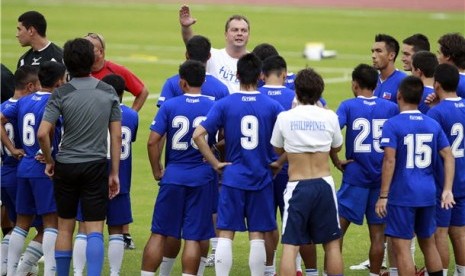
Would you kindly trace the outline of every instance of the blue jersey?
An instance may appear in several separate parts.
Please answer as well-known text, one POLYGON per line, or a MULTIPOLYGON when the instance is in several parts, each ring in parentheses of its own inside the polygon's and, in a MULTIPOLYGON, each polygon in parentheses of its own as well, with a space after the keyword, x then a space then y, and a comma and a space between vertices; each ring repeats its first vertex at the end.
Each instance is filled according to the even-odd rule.
MULTIPOLYGON (((207 73, 205 77, 205 81, 201 87, 201 94, 209 97, 213 100, 218 100, 229 95, 229 91, 226 85, 213 76, 207 73)), ((184 93, 179 85, 180 75, 176 75, 168 78, 163 87, 157 105, 159 107, 165 102, 170 99, 184 94, 184 93)))
POLYGON ((343 182, 356 186, 367 188, 379 188, 381 181, 381 172, 383 156, 383 151, 380 146, 383 125, 387 119, 391 118, 399 113, 397 105, 389 101, 375 97, 368 98, 361 96, 343 101, 336 111, 341 129, 346 127, 346 139, 345 143, 347 160, 351 159, 355 162, 348 163, 345 168, 343 175, 343 182))
POLYGON ((284 109, 284 110, 288 110, 292 108, 292 104, 295 96, 295 92, 292 90, 284 86, 279 86, 265 85, 257 89, 259 92, 265 95, 267 95, 273 99, 279 102, 284 109))
POLYGON ((424 86, 423 94, 420 102, 418 107, 418 111, 419 109, 421 113, 426 114, 430 108, 429 107, 424 101, 426 100, 427 96, 433 93, 434 93, 434 88, 430 86, 424 86))
MULTIPOLYGON (((16 174, 17 167, 19 161, 11 155, 11 153, 5 148, 7 147, 2 146, 1 151, 1 158, 2 162, 1 169, 1 176, 6 175, 12 172, 16 174)), ((10 140, 16 148, 21 148, 21 144, 19 138, 18 126, 16 118, 10 118, 4 126, 7 134, 10 140)), ((16 105, 17 99, 11 98, 1 104, 1 112, 7 109, 11 106, 16 105)), ((4 180, 3 176, 1 179, 1 187, 7 187, 16 186, 16 183, 9 183, 4 180)))
MULTIPOLYGON (((130 193, 132 170, 132 143, 135 142, 137 134, 139 120, 138 113, 134 110, 122 104, 120 105, 122 117, 121 125, 122 139, 122 143, 120 159, 119 170, 120 190, 120 194, 130 193)), ((108 158, 110 158, 110 149, 108 152, 108 158)), ((110 145, 109 141, 107 145, 110 145)))
MULTIPOLYGON (((25 155, 19 163, 17 176, 25 178, 46 177, 45 172, 45 164, 41 163, 35 159, 35 155, 40 149, 39 143, 37 139, 37 133, 48 99, 52 93, 49 92, 37 92, 20 98, 16 105, 11 106, 3 111, 4 116, 10 119, 16 118, 19 128, 19 135, 22 147, 25 153, 25 155)), ((54 137, 52 140, 53 156, 56 152, 61 138, 61 122, 59 121, 55 124, 54 137)))
POLYGON ((401 82, 407 75, 405 72, 402 72, 396 69, 386 80, 381 80, 380 75, 379 75, 376 89, 374 91, 373 95, 382 98, 389 100, 395 103, 397 103, 397 94, 398 88, 401 82))
POLYGON ((457 95, 462 98, 465 98, 465 73, 461 72, 459 74, 459 83, 457 89, 457 95))
MULTIPOLYGON (((165 170, 160 184, 168 184, 190 186, 198 186, 210 183, 213 179, 213 171, 211 167, 208 163, 204 162, 203 157, 193 140, 192 135, 196 127, 205 119, 208 112, 215 102, 209 98, 201 95, 185 94, 184 95, 173 98, 162 105, 151 125, 150 129, 162 136, 166 134, 165 170)), ((209 132, 209 145, 213 144, 216 132, 209 132)))
MULTIPOLYGON (((452 152, 455 158, 455 172, 453 186, 453 193, 455 197, 461 197, 465 196, 465 139, 464 135, 465 125, 465 100, 461 98, 449 98, 443 100, 429 111, 427 115, 433 118, 440 124, 450 143, 452 152)), ((437 168, 440 170, 439 175, 443 175, 443 166, 437 168)), ((443 177, 438 184, 443 185, 443 177)))
POLYGON ((440 125, 433 119, 423 114, 419 110, 403 112, 396 116, 386 121, 383 127, 381 145, 383 148, 388 147, 396 150, 396 159, 394 173, 389 193, 389 204, 401 206, 419 207, 436 205, 436 189, 434 175, 434 165, 439 157, 439 151, 450 145, 440 125))
POLYGON ((225 160, 232 163, 224 168, 223 175, 222 184, 233 187, 245 190, 259 190, 272 183, 272 176, 269 165, 272 161, 273 151, 270 140, 274 124, 278 115, 284 109, 277 101, 273 100, 257 91, 251 92, 246 92, 240 91, 229 96, 217 102, 207 115, 207 119, 200 124, 211 134, 224 127, 225 147, 225 160))

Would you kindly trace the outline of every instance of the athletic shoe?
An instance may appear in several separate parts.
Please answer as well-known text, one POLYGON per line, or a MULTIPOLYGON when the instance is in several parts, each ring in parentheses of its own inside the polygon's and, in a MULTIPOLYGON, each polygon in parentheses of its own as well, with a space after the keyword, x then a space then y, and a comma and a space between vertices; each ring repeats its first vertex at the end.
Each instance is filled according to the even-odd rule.
POLYGON ((303 275, 302 271, 296 271, 296 276, 303 276, 303 275))
POLYGON ((357 265, 354 265, 350 266, 350 270, 364 270, 369 269, 370 265, 369 267, 369 260, 365 260, 367 261, 364 261, 357 265))
POLYGON ((124 244, 125 249, 129 249, 131 250, 135 249, 135 245, 133 240, 130 234, 123 234, 124 244))
POLYGON ((425 276, 426 274, 426 268, 424 267, 420 269, 418 269, 415 265, 415 275, 418 276, 425 276))
POLYGON ((204 266, 209 267, 214 267, 215 265, 215 254, 213 253, 211 253, 208 257, 206 261, 206 265, 204 266))
MULTIPOLYGON (((38 276, 39 274, 39 268, 38 263, 35 263, 31 268, 30 272, 27 273, 26 276, 38 276)), ((20 267, 22 262, 23 262, 23 258, 22 255, 18 263, 18 268, 20 267)))

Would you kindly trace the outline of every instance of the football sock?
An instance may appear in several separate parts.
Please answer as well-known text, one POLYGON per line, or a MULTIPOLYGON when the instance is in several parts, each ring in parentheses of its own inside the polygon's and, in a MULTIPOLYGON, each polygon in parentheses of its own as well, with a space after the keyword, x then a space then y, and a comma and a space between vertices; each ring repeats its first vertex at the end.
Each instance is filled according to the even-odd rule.
POLYGON ((216 275, 229 275, 232 265, 232 240, 227 238, 218 238, 218 242, 217 247, 215 253, 215 271, 216 275))
POLYGON ((305 275, 308 276, 317 276, 319 275, 318 270, 319 269, 310 268, 309 269, 305 269, 305 275))
POLYGON ((174 265, 176 259, 174 258, 163 257, 162 261, 159 268, 159 276, 168 276, 170 275, 174 265))
POLYGON ((38 260, 42 257, 43 253, 42 244, 36 241, 32 240, 31 240, 26 249, 24 254, 22 258, 22 262, 18 265, 17 272, 18 275, 27 275, 31 270, 33 266, 37 264, 38 260))
POLYGON ((141 271, 141 276, 155 276, 155 272, 141 271))
POLYGON ((86 261, 86 255, 87 239, 87 235, 83 233, 78 233, 75 238, 75 240, 73 250, 73 256, 72 260, 73 262, 74 276, 82 276, 85 267, 86 261))
POLYGON ((390 268, 389 269, 389 276, 398 276, 398 272, 397 268, 393 267, 392 267, 390 268))
POLYGON ((87 246, 86 250, 87 270, 87 276, 100 276, 102 272, 103 265, 104 259, 104 247, 103 234, 99 232, 92 232, 87 235, 87 246))
POLYGON ((250 267, 251 274, 252 276, 257 275, 261 276, 264 275, 265 266, 266 258, 266 253, 264 241, 263 239, 255 239, 250 241, 249 267, 250 267))
POLYGON ((123 236, 124 235, 120 234, 109 235, 108 256, 109 263, 110 269, 110 276, 117 276, 119 275, 123 259, 124 253, 124 241, 123 236))
POLYGON ((6 275, 7 270, 8 252, 9 241, 11 234, 8 234, 4 236, 4 237, 1 244, 1 275, 6 275))
POLYGON ((72 251, 70 250, 68 251, 55 251, 55 255, 57 270, 57 276, 69 276, 69 273, 72 255, 72 251))
POLYGON ((206 264, 206 262, 207 258, 205 257, 201 257, 200 260, 199 267, 198 269, 197 276, 203 276, 206 264))
POLYGON ((8 255, 8 259, 7 274, 10 275, 15 275, 17 267, 25 240, 29 232, 19 227, 14 227, 9 242, 8 255))
POLYGON ((55 250, 55 245, 58 231, 54 228, 45 228, 44 231, 42 247, 44 258, 44 276, 54 276, 56 271, 55 250))

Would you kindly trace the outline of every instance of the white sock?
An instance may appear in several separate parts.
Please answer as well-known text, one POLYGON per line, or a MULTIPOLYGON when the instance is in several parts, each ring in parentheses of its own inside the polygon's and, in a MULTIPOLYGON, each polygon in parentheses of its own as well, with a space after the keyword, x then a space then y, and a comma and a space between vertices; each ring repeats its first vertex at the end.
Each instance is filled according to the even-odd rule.
POLYGON ((249 268, 250 266, 251 275, 254 276, 260 276, 264 275, 265 266, 266 258, 266 253, 264 241, 263 239, 255 239, 250 241, 249 268))
POLYGON ((8 250, 10 235, 11 234, 8 234, 4 236, 4 237, 1 244, 1 264, 0 262, 1 268, 1 275, 5 275, 7 272, 8 251, 8 250))
POLYGON ((214 254, 215 251, 217 247, 218 242, 218 238, 216 236, 215 238, 211 238, 210 241, 212 254, 214 254))
POLYGON ((457 265, 455 267, 454 276, 465 276, 465 266, 457 265))
POLYGON ((232 259, 232 240, 227 238, 218 238, 218 242, 217 247, 215 253, 215 271, 216 275, 220 275, 225 276, 229 275, 229 273, 231 269, 233 260, 232 259))
POLYGON ((302 259, 300 253, 297 253, 296 260, 296 271, 302 271, 301 267, 302 259))
POLYGON ((389 269, 389 276, 398 276, 398 272, 397 268, 393 267, 392 267, 390 268, 389 269))
POLYGON ((87 239, 87 235, 83 233, 78 233, 75 238, 75 240, 73 250, 73 254, 72 258, 73 264, 74 276, 82 276, 85 267, 86 261, 86 255, 87 239))
POLYGON ((38 260, 43 256, 43 251, 42 244, 36 241, 32 240, 31 240, 26 249, 24 254, 22 258, 22 261, 20 265, 18 265, 17 272, 17 274, 22 275, 26 275, 30 272, 31 272, 32 267, 37 264, 38 260))
POLYGON ((57 237, 57 233, 58 233, 57 229, 51 228, 45 228, 44 231, 42 247, 44 258, 44 276, 54 276, 56 272, 55 249, 55 245, 57 237))
POLYGON ((123 259, 124 253, 124 241, 123 236, 124 235, 120 234, 109 235, 108 256, 109 263, 110 269, 110 275, 113 276, 117 276, 119 275, 123 259))
POLYGON ((265 266, 264 275, 274 275, 275 273, 275 267, 273 266, 265 266))
POLYGON ((15 275, 20 257, 25 241, 26 238, 29 232, 16 226, 13 230, 10 238, 8 250, 8 257, 7 274, 10 275, 15 275))
POLYGON ((155 276, 155 272, 141 271, 141 276, 155 276))
POLYGON ((379 276, 379 274, 373 273, 369 273, 369 276, 379 276))
POLYGON ((319 275, 318 270, 319 269, 312 268, 308 268, 310 269, 305 269, 305 275, 308 276, 317 276, 319 275))
POLYGON ((198 269, 197 276, 203 276, 206 264, 206 262, 207 258, 205 257, 201 257, 200 260, 199 267, 198 269))
POLYGON ((416 238, 414 237, 411 241, 410 252, 411 250, 412 259, 415 265, 415 258, 416 242, 416 238))
POLYGON ((163 257, 162 261, 159 268, 159 276, 170 276, 172 270, 176 259, 174 258, 163 257))
POLYGON ((196 276, 196 275, 184 273, 182 273, 182 276, 196 276))

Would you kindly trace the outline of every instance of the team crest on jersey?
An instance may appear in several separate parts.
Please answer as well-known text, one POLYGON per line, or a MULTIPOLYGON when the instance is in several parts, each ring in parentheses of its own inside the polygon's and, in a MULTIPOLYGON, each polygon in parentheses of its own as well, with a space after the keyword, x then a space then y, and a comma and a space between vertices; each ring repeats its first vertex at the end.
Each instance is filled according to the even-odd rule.
POLYGON ((391 93, 387 92, 383 92, 383 98, 386 99, 390 100, 391 98, 391 93))
POLYGON ((31 65, 40 65, 40 62, 39 62, 42 57, 38 57, 40 58, 33 58, 33 63, 32 61, 31 65))

